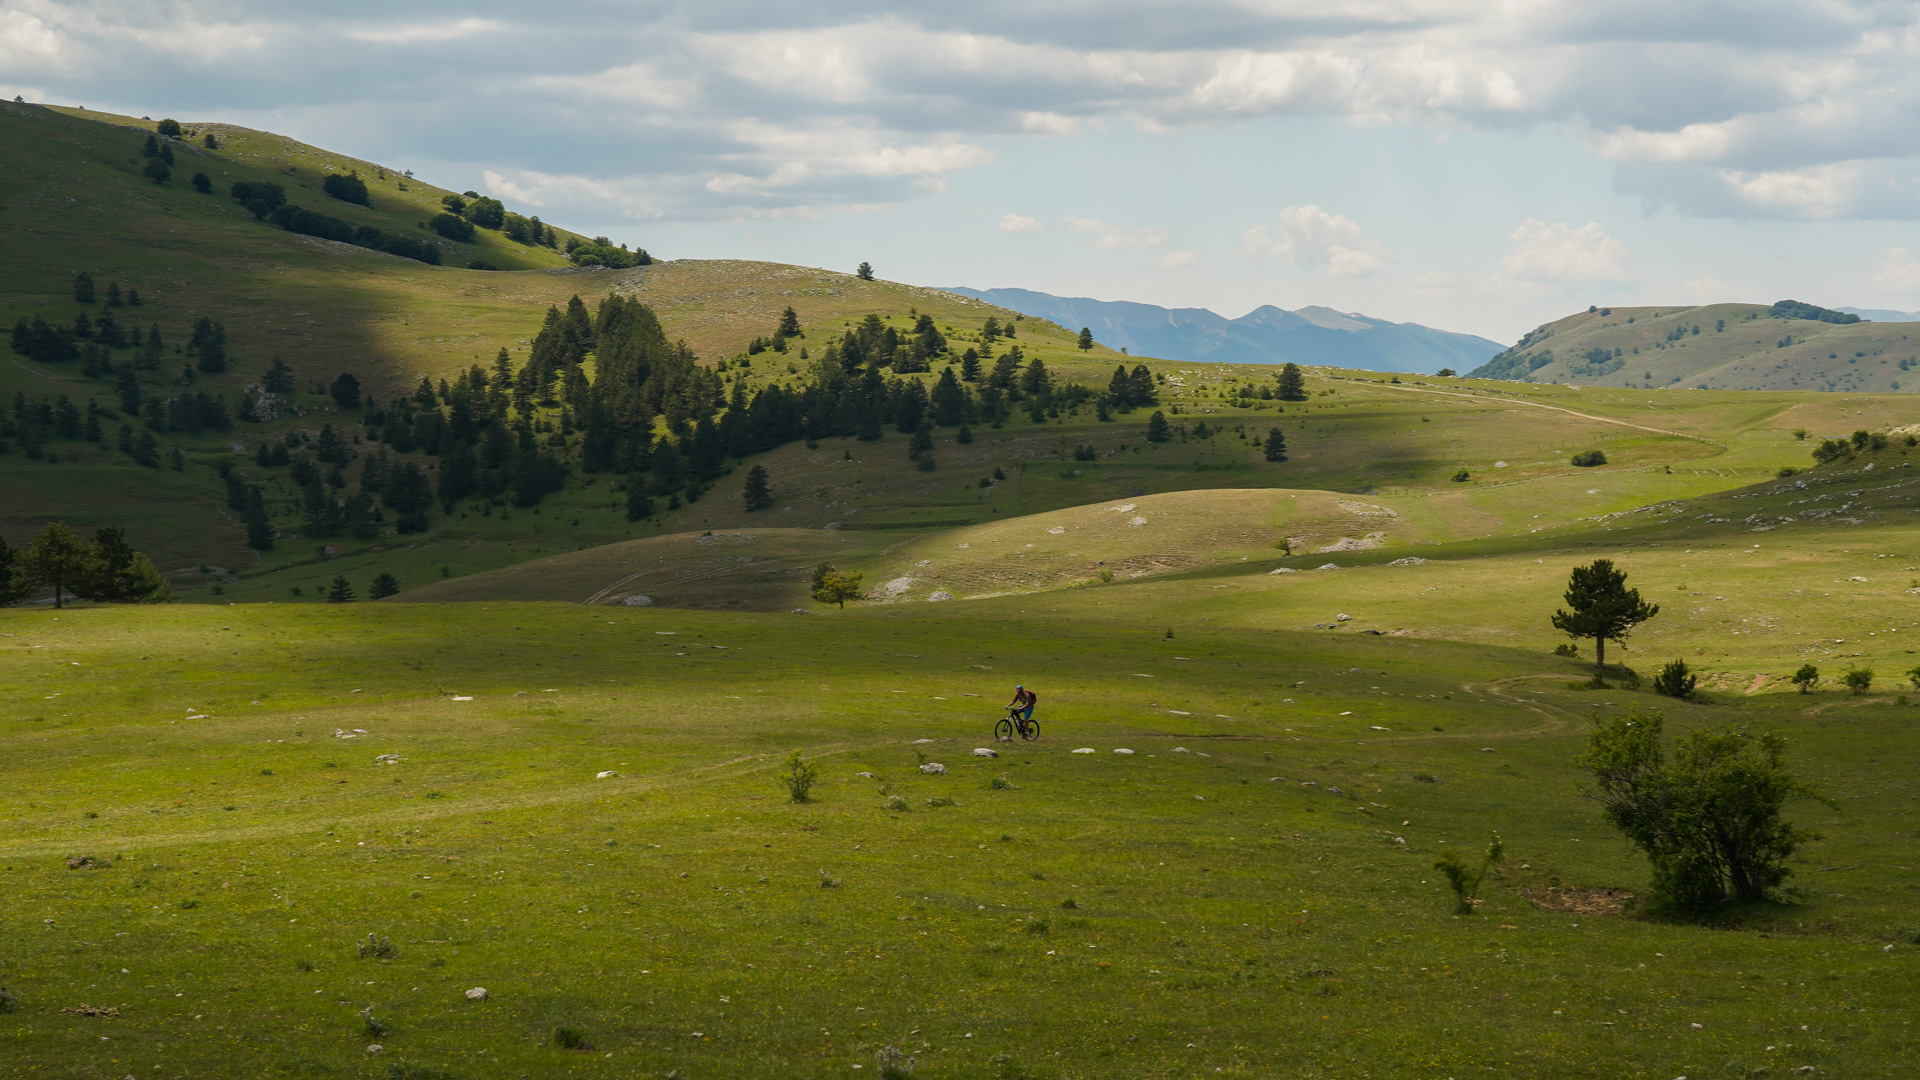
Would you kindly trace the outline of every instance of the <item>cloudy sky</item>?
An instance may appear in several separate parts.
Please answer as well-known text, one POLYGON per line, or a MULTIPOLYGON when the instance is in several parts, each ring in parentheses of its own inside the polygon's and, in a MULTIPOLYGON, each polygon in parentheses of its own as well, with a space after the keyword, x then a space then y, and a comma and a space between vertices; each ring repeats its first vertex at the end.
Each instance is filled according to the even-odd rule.
POLYGON ((9 0, 0 10, 0 91, 34 100, 260 127, 403 169, 450 188, 484 190, 559 224, 644 246, 660 257, 751 257, 849 269, 865 258, 887 279, 1209 307, 1234 317, 1260 304, 1320 304, 1511 340, 1535 324, 1587 305, 1803 299, 1828 304, 1920 309, 1920 3, 1840 0, 1187 0, 975 0, 971 3, 706 0, 695 3, 332 3, 9 0))

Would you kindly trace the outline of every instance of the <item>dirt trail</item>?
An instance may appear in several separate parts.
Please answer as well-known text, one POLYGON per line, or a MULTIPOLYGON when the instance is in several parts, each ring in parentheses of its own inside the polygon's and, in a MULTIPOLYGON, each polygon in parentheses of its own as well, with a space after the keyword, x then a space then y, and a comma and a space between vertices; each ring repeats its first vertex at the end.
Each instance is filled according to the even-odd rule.
MULTIPOLYGON (((1615 418, 1583 413, 1571 409, 1534 402, 1515 397, 1504 399, 1504 403, 1518 404, 1566 414, 1572 416, 1703 443, 1726 451, 1726 444, 1699 436, 1638 424, 1615 418)), ((1482 395, 1411 387, 1403 385, 1388 384, 1387 388, 1408 392, 1452 397, 1482 402, 1490 400, 1482 395)))

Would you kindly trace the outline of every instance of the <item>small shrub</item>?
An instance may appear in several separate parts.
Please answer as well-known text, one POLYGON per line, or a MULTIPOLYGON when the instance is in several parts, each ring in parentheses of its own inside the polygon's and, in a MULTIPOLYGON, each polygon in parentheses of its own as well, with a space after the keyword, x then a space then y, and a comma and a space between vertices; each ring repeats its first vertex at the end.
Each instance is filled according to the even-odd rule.
POLYGON ((1459 483, 1465 483, 1471 481, 1471 475, 1469 470, 1463 468, 1457 471, 1451 478, 1452 482, 1459 483))
POLYGON ((1570 458, 1570 464, 1576 467, 1589 468, 1608 464, 1605 454, 1599 450, 1590 450, 1577 453, 1570 458))
POLYGON ((1052 926, 1047 918, 1037 918, 1029 921, 1025 927, 1026 932, 1032 934, 1049 934, 1052 926))
POLYGON ((1069 897, 1061 902, 1060 906, 1064 909, 1078 909, 1077 901, 1073 898, 1069 897))
POLYGON ((1657 694, 1685 700, 1694 696, 1697 677, 1683 660, 1675 659, 1664 666, 1659 674, 1654 677, 1653 688, 1657 694))
POLYGON ((1859 668, 1855 667, 1850 667, 1842 674, 1841 682, 1856 696, 1863 695, 1869 691, 1875 676, 1872 667, 1859 668))
POLYGON ((1798 688, 1801 693, 1809 693, 1820 680, 1818 668, 1811 664, 1803 664, 1794 674, 1791 678, 1791 682, 1798 688))
POLYGON ((295 960, 294 966, 295 970, 309 973, 315 971, 315 965, 311 960, 305 959, 295 960))
POLYGON ((1570 658, 1578 656, 1578 647, 1570 643, 1561 643, 1554 648, 1553 655, 1570 658))
POLYGON ((1438 783, 1437 778, 1430 773, 1422 772, 1413 774, 1413 779, 1418 782, 1427 783, 1438 783))
POLYGON ((571 1026, 563 1025, 555 1028, 552 1034, 552 1043, 559 1048, 569 1050, 585 1051, 594 1049, 581 1029, 571 1026))
POLYGON ((951 807, 957 805, 953 798, 946 796, 938 796, 927 799, 927 807, 934 808, 951 807))
POLYGON ((910 1077, 916 1065, 916 1060, 894 1046, 886 1045, 874 1054, 881 1080, 905 1080, 910 1077))
POLYGON ((1470 863, 1453 848, 1448 848, 1434 864, 1435 869, 1444 875, 1457 896, 1456 914, 1469 915, 1473 913, 1478 891, 1485 877, 1504 857, 1503 847, 1498 834, 1490 834, 1488 847, 1482 861, 1476 866, 1470 863))
POLYGON ((17 1007, 17 999, 7 991, 5 987, 0 987, 0 1013, 9 1013, 14 1011, 17 1007))
POLYGON ((356 956, 361 959, 370 958, 389 959, 397 956, 399 951, 388 938, 370 932, 366 939, 357 943, 356 956))
POLYGON ((183 909, 191 910, 200 906, 200 900, 193 898, 187 898, 179 901, 178 906, 183 909))
POLYGON ((1115 574, 1111 569, 1103 568, 1097 571, 1096 577, 1104 584, 1111 583, 1115 578, 1115 574))
POLYGON ((884 804, 884 808, 891 811, 899 811, 904 812, 910 810, 910 806, 904 798, 897 796, 893 796, 884 804))
POLYGON ((368 1037, 378 1039, 388 1034, 390 1028, 381 1021, 369 1014, 365 1016, 365 1032, 368 1037))
POLYGON ((837 888, 841 886, 841 881, 832 877, 825 869, 818 871, 819 877, 819 885, 823 888, 837 888))
POLYGON ((1911 682, 1916 690, 1920 690, 1920 666, 1916 666, 1903 673, 1906 678, 1911 682))
POLYGON ((1005 775, 999 775, 992 778, 990 782, 990 787, 994 790, 1008 790, 1013 788, 1014 786, 1005 775))
POLYGON ((799 750, 795 749, 786 761, 788 773, 780 779, 789 792, 791 801, 797 803, 805 803, 810 801, 810 791, 818 779, 817 765, 810 761, 803 761, 799 750))

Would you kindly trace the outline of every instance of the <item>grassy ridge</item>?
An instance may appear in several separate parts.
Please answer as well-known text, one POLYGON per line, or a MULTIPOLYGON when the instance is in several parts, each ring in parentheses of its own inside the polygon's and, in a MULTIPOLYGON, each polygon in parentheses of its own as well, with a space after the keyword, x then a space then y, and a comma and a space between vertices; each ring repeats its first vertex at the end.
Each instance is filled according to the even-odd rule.
POLYGON ((1920 363, 1920 341, 1913 338, 1914 324, 1860 322, 1845 324, 1771 316, 1767 305, 1718 304, 1699 306, 1617 308, 1579 313, 1541 326, 1479 371, 1494 377, 1621 387, 1732 390, 1803 390, 1850 393, 1913 393, 1920 385, 1908 371, 1920 363))
POLYGON ((1913 761, 1904 711, 1874 700, 1771 694, 1737 706, 1669 706, 1681 724, 1734 719, 1784 731, 1845 809, 1798 813, 1827 836, 1796 868, 1805 899, 1734 932, 1621 919, 1604 890, 1642 888, 1644 868, 1570 791, 1581 712, 1639 699, 1562 692, 1574 669, 1501 648, 1182 625, 1175 641, 1104 617, 1021 615, 1011 599, 814 619, 512 604, 321 609, 264 606, 0 614, 0 682, 19 707, 0 718, 9 804, 0 838, 6 983, 21 1007, 0 1020, 10 1059, 36 1074, 357 1075, 391 1066, 460 1076, 710 1074, 843 1075, 887 1044, 918 1054, 921 1075, 1453 1075, 1486 1067, 1546 1075, 1716 1075, 1804 1066, 1855 1076, 1897 1076, 1914 1048, 1898 1017, 1917 986, 1907 945, 1911 873, 1894 867, 1913 761), (1429 867, 1441 843, 1476 844, 1492 827, 1513 856, 1478 917, 1455 918, 1429 867), (976 763, 996 698, 1017 678, 1042 686, 1046 739, 976 763), (823 765, 817 803, 792 806, 774 782, 779 756, 803 745, 823 765), (397 958, 354 959, 368 932, 392 937, 397 958), (552 1046, 558 1025, 582 1029, 592 1054, 552 1046), (916 749, 950 766, 943 778, 918 773, 916 749), (62 1014, 83 1004, 117 1008, 110 1019, 62 1014), (884 810, 882 784, 913 808, 884 810), (67 870, 80 853, 110 868, 67 870))

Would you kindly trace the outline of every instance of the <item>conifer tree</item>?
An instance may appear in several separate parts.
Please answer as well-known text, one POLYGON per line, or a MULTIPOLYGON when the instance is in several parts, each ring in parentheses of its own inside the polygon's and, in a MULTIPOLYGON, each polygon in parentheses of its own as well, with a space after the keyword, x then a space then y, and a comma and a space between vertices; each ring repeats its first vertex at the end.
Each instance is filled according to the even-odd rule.
POLYGON ((106 303, 108 307, 120 307, 125 303, 118 282, 114 281, 108 284, 106 296, 106 303))
POLYGON ((329 394, 341 409, 351 410, 359 407, 361 398, 360 382, 352 374, 342 372, 329 387, 329 394))
POLYGON ((293 371, 281 358, 275 357, 262 379, 261 387, 268 392, 279 395, 293 392, 296 388, 296 382, 293 371))
POLYGON ((27 579, 23 569, 18 564, 18 552, 6 543, 4 537, 0 537, 0 607, 9 606, 25 598, 29 592, 27 579))
POLYGON ((1287 453, 1284 435, 1279 427, 1272 427, 1264 444, 1264 458, 1270 462, 1282 462, 1287 460, 1287 453))
POLYGON ((746 477, 743 492, 744 507, 748 513, 769 507, 773 501, 768 474, 763 465, 755 464, 749 471, 746 477))
POLYGON ((63 522, 52 522, 43 528, 31 545, 14 556, 15 571, 24 575, 26 585, 53 588, 56 609, 63 607, 66 594, 82 588, 94 557, 89 546, 63 522))
POLYGON ((969 348, 962 354, 960 376, 963 381, 970 383, 981 381, 981 363, 979 354, 974 348, 969 348))
POLYGON ((1095 343, 1089 327, 1083 327, 1079 333, 1077 341, 1078 348, 1084 351, 1090 351, 1094 346, 1095 343))
POLYGON ((326 601, 330 603, 344 603, 356 601, 357 595, 350 584, 344 576, 336 576, 325 594, 326 601))
POLYGON ((374 578, 369 587, 368 595, 370 600, 380 600, 397 594, 400 590, 398 580, 389 572, 382 572, 374 578))
POLYGON ((1170 438, 1170 427, 1163 411, 1156 410, 1149 418, 1146 433, 1147 441, 1156 443, 1165 442, 1170 438))
POLYGON ((1278 396, 1284 401, 1298 401, 1305 400, 1307 396, 1302 372, 1298 365, 1289 361, 1283 367, 1278 379, 1278 396))
POLYGON ((1595 639, 1597 680, 1604 669, 1604 647, 1608 640, 1623 642, 1635 626, 1657 615, 1659 606, 1645 603, 1637 590, 1625 587, 1626 573, 1617 569, 1610 559, 1598 559, 1588 566, 1573 568, 1564 598, 1571 611, 1560 609, 1551 618, 1552 625, 1575 639, 1590 637, 1595 639))
POLYGON ((787 306, 780 319, 776 332, 776 338, 790 338, 800 336, 801 328, 799 319, 793 307, 787 306))
POLYGON ((274 544, 274 531, 265 508, 263 495, 259 487, 253 486, 248 489, 248 499, 244 520, 247 537, 247 544, 252 550, 263 551, 271 549, 274 544))
POLYGON ((75 595, 99 601, 117 602, 158 603, 171 598, 170 585, 146 555, 133 549, 127 542, 124 528, 109 525, 98 530, 90 551, 90 565, 82 580, 73 584, 75 595))
POLYGON ((645 485, 637 477, 627 480, 627 501, 626 506, 627 520, 631 522, 638 521, 651 516, 655 510, 654 502, 648 493, 645 485))
POLYGON ((72 285, 72 293, 75 301, 84 304, 91 304, 95 302, 96 296, 95 285, 90 273, 83 271, 75 276, 72 285))
POLYGON ((856 275, 860 280, 869 281, 874 280, 874 271, 869 262, 862 261, 856 271, 856 275))

